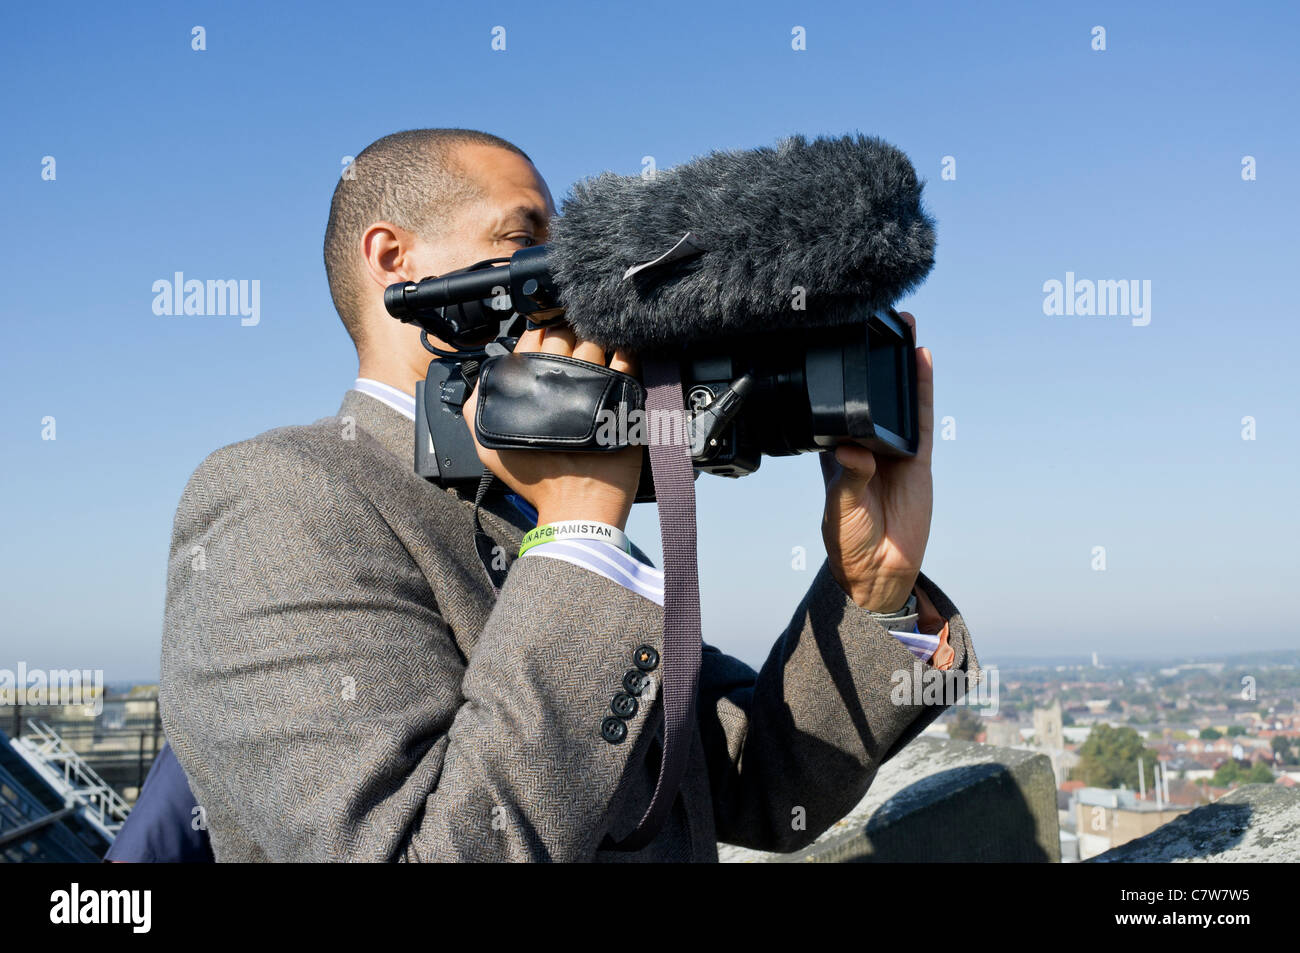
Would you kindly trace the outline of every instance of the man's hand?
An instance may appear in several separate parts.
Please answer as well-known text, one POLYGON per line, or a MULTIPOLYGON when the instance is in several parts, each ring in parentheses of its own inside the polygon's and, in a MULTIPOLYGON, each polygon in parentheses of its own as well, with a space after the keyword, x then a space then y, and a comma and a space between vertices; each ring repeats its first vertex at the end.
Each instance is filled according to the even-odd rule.
MULTIPOLYGON (((538 509, 538 525, 572 519, 593 520, 624 528, 639 484, 644 447, 632 446, 613 452, 578 452, 570 453, 528 450, 493 451, 476 444, 478 455, 483 464, 538 509)), ((598 344, 578 339, 568 326, 552 326, 524 332, 513 353, 541 352, 569 356, 637 376, 636 359, 619 349, 608 362, 604 351, 598 344)), ((464 404, 464 415, 473 436, 476 387, 464 404)))
MULTIPOLYGON (((820 454, 827 495, 822 530, 832 575, 857 605, 878 612, 892 612, 902 608, 914 586, 928 541, 933 503, 932 460, 934 412, 933 397, 933 360, 929 349, 916 348, 919 421, 919 446, 915 457, 877 456, 862 446, 846 444, 820 454)), ((912 327, 915 339, 915 318, 904 311, 899 315, 912 327)))

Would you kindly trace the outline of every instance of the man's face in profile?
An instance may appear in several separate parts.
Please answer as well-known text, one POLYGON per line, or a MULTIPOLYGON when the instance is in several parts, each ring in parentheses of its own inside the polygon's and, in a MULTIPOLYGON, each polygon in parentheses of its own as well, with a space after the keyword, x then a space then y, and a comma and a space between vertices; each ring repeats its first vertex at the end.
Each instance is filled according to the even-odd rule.
MULTIPOLYGON (((453 272, 487 259, 511 257, 518 250, 547 242, 550 217, 556 213, 549 188, 530 161, 508 149, 474 143, 464 143, 455 148, 454 157, 477 194, 458 203, 446 225, 438 229, 435 240, 412 234, 408 267, 403 269, 405 281, 453 272)), ((377 340, 378 348, 386 348, 407 370, 386 376, 395 385, 406 383, 413 390, 415 381, 423 379, 429 358, 415 325, 396 325, 383 309, 382 298, 384 285, 397 277, 375 278, 372 318, 383 329, 377 340)), ((383 372, 371 372, 382 379, 383 372)))
POLYGON ((443 274, 489 258, 508 257, 520 249, 543 243, 547 240, 549 221, 555 210, 549 189, 533 165, 523 157, 505 149, 481 144, 461 144, 456 151, 456 158, 480 191, 480 195, 465 202, 454 214, 452 223, 436 246, 430 247, 434 268, 429 274, 443 274))
MULTIPOLYGON (((423 379, 430 360, 416 325, 395 323, 383 306, 383 291, 389 283, 443 275, 488 259, 508 258, 519 250, 546 242, 555 207, 546 183, 529 160, 509 149, 476 143, 460 143, 451 155, 468 181, 470 195, 458 197, 431 237, 379 222, 363 236, 361 249, 373 282, 366 307, 368 331, 366 348, 359 348, 360 376, 369 376, 414 393, 415 382, 423 379)), ((450 346, 434 337, 435 344, 450 346)))

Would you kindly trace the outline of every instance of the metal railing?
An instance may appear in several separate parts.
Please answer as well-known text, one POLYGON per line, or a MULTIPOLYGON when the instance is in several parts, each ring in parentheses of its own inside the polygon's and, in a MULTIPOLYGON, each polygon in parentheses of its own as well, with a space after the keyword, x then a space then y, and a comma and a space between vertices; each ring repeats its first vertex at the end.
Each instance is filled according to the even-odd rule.
POLYGON ((27 734, 16 741, 14 747, 33 769, 65 797, 70 805, 78 807, 81 816, 103 833, 110 841, 115 838, 130 811, 126 801, 86 763, 82 756, 68 746, 57 732, 42 721, 32 719, 26 722, 27 734))
POLYGON ((66 745, 75 751, 106 781, 130 802, 133 792, 138 793, 164 741, 156 697, 133 691, 130 695, 104 695, 104 712, 92 718, 65 707, 56 709, 40 706, 0 706, 0 723, 6 724, 10 738, 18 738, 26 734, 25 722, 35 716, 59 734, 66 745), (111 714, 110 709, 124 709, 111 714))

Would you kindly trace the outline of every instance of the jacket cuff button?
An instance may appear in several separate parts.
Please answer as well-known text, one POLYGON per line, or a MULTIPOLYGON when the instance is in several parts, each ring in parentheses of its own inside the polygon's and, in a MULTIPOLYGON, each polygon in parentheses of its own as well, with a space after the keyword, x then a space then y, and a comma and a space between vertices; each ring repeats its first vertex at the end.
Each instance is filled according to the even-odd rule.
POLYGON ((628 731, 626 724, 622 719, 611 716, 604 719, 601 726, 602 737, 610 744, 619 744, 626 738, 628 731))
POLYGON ((626 692, 634 696, 640 696, 647 688, 651 677, 637 669, 627 670, 624 676, 622 683, 626 692))
POLYGON ((623 692, 619 692, 613 698, 611 705, 611 709, 617 717, 625 719, 630 718, 636 714, 638 709, 638 703, 636 697, 629 693, 623 692))
POLYGON ((657 650, 648 645, 642 645, 635 650, 633 657, 635 666, 642 671, 646 672, 654 670, 658 665, 660 660, 660 656, 657 650))

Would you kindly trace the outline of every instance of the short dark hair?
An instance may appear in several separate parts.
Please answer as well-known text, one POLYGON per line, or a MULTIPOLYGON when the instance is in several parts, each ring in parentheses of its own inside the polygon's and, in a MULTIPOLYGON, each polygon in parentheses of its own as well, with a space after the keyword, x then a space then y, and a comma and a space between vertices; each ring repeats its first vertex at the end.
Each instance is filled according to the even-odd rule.
POLYGON ((346 329, 358 347, 362 344, 361 311, 365 281, 356 251, 366 227, 381 219, 425 236, 447 223, 453 210, 482 193, 453 155, 457 145, 480 144, 498 147, 516 153, 531 162, 526 153, 508 141, 483 131, 455 128, 406 130, 386 136, 367 146, 346 169, 334 190, 324 241, 324 261, 331 297, 346 329))

